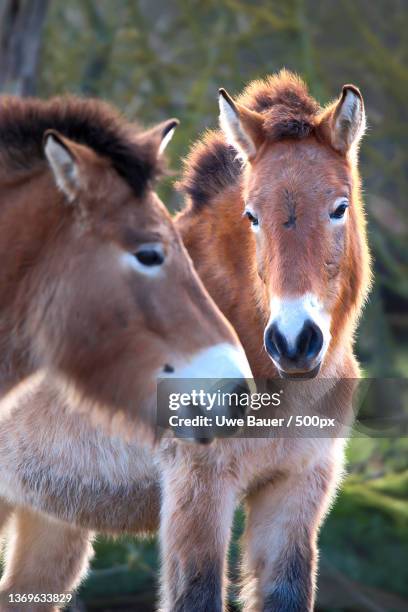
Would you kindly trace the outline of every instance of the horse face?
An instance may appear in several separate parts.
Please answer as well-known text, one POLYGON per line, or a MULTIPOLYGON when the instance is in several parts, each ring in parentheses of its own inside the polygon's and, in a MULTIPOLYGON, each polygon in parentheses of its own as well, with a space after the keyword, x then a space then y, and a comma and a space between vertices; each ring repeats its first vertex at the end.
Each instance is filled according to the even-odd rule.
POLYGON ((57 368, 86 400, 93 399, 108 411, 137 416, 146 423, 154 418, 153 405, 156 395, 156 378, 170 374, 182 378, 208 378, 213 381, 223 378, 243 379, 251 376, 247 360, 232 328, 215 306, 199 280, 163 204, 149 185, 139 198, 113 168, 109 160, 99 156, 89 148, 52 133, 46 139, 45 152, 53 171, 55 181, 66 199, 55 241, 50 241, 45 266, 38 270, 37 277, 49 299, 46 318, 39 315, 34 322, 41 331, 36 338, 37 356, 57 368))
POLYGON ((267 148, 248 172, 245 200, 245 211, 255 235, 259 273, 267 288, 270 314, 264 337, 265 348, 283 375, 313 375, 317 373, 330 344, 333 314, 347 276, 349 264, 347 250, 350 228, 350 207, 352 203, 352 178, 345 161, 333 151, 312 139, 294 143, 286 141, 267 148))
POLYGON ((360 93, 352 86, 345 86, 340 100, 323 111, 312 110, 306 121, 286 114, 281 117, 279 102, 268 117, 235 102, 222 89, 220 99, 221 125, 229 141, 246 161, 243 189, 245 208, 255 239, 258 271, 266 290, 269 316, 264 335, 265 348, 281 375, 293 377, 312 377, 318 373, 328 352, 335 348, 338 329, 347 323, 347 315, 356 305, 360 296, 353 295, 353 288, 362 285, 358 278, 360 266, 352 264, 363 250, 361 235, 364 225, 353 174, 356 164, 356 149, 365 125, 363 102, 360 93))

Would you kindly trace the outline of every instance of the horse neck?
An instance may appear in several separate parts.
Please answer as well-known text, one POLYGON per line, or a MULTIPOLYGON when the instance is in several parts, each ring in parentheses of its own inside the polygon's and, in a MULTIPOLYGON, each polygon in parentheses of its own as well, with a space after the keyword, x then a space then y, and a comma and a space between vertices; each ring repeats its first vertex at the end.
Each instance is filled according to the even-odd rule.
POLYGON ((28 280, 35 261, 39 256, 47 241, 48 236, 58 214, 58 206, 55 200, 59 197, 44 169, 38 167, 32 170, 20 171, 16 174, 0 172, 0 257, 2 264, 0 271, 0 343, 2 358, 0 365, 0 396, 31 373, 33 366, 30 362, 30 341, 26 325, 33 296, 28 280))
POLYGON ((263 349, 263 333, 268 316, 265 306, 264 288, 256 269, 256 257, 254 237, 247 223, 242 217, 244 206, 240 186, 235 186, 225 191, 215 200, 198 210, 188 208, 176 217, 176 224, 182 236, 183 241, 206 288, 222 312, 234 327, 246 352, 253 372, 256 377, 265 378, 276 375, 276 370, 263 349))

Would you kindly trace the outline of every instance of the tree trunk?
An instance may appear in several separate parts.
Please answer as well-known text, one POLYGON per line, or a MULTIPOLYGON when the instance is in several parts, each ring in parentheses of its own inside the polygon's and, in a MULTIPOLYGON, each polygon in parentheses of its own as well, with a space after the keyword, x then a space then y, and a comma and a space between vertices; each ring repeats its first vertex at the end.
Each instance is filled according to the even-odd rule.
POLYGON ((36 94, 37 71, 42 35, 42 30, 48 6, 50 0, 0 0, 0 91, 25 96, 36 94))

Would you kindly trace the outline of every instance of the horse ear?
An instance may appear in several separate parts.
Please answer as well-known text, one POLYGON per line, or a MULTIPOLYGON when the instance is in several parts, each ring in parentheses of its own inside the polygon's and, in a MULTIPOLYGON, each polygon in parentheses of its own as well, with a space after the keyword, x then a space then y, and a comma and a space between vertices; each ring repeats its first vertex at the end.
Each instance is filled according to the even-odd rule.
POLYGON ((44 135, 43 145, 44 147, 44 152, 53 173, 57 187, 64 193, 70 203, 74 201, 78 194, 80 183, 78 167, 78 162, 68 140, 62 136, 55 130, 47 130, 44 135))
POLYGON ((341 153, 345 153, 350 150, 353 146, 358 144, 366 129, 366 122, 363 98, 358 88, 353 85, 344 85, 340 99, 325 112, 321 124, 325 132, 328 136, 333 147, 341 153))
POLYGON ((148 144, 153 148, 153 153, 156 158, 159 158, 163 153, 173 136, 176 128, 179 124, 179 119, 172 119, 166 120, 147 130, 138 136, 138 141, 148 144))
POLYGON ((220 125, 229 143, 246 159, 253 159, 264 139, 263 128, 263 120, 261 115, 234 101, 222 87, 219 91, 220 125))

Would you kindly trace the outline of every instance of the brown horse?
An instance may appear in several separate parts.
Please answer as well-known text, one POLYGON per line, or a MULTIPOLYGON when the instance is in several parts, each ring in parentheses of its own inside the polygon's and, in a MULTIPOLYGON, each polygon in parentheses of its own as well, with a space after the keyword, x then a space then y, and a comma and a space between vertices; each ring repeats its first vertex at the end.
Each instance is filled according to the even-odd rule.
POLYGON ((231 376, 242 374, 246 360, 232 329, 212 303, 194 271, 166 210, 153 190, 153 180, 160 173, 162 153, 178 121, 170 120, 145 133, 126 123, 112 108, 100 102, 61 97, 47 102, 5 97, 0 100, 0 255, 2 263, 0 278, 0 299, 2 360, 0 366, 0 396, 12 406, 16 385, 39 372, 56 380, 78 407, 99 419, 105 417, 109 423, 123 431, 147 429, 152 435, 154 427, 153 409, 157 376, 173 370, 182 378, 184 370, 215 377, 224 363, 231 376))
MULTIPOLYGON (((135 433, 144 444, 155 437, 156 378, 162 376, 238 377, 250 375, 248 364, 232 327, 214 305, 195 272, 168 213, 153 190, 153 179, 161 172, 161 154, 177 123, 172 119, 144 133, 125 121, 109 106, 96 101, 62 98, 45 102, 0 98, 0 299, 2 360, 0 366, 0 530, 11 519, 14 527, 9 534, 5 568, 1 583, 0 610, 21 609, 19 601, 10 602, 10 594, 55 594, 73 589, 85 570, 90 553, 89 533, 84 527, 116 531, 158 522, 157 474, 146 451, 122 439, 135 433), (148 491, 157 505, 146 512, 131 509, 135 497, 148 491), (92 427, 85 414, 122 436, 109 438, 101 429, 92 427)), ((24 610, 55 609, 55 603, 27 600, 24 610)))
MULTIPOLYGON (((358 88, 346 84, 339 99, 322 109, 308 93, 303 81, 284 70, 276 76, 251 83, 236 101, 220 89, 221 131, 208 132, 187 157, 181 188, 188 196, 188 204, 176 222, 200 276, 213 298, 237 330, 256 378, 288 377, 292 378, 317 377, 310 390, 317 398, 325 385, 331 388, 330 408, 337 411, 349 409, 350 395, 335 379, 358 377, 359 369, 353 353, 353 335, 370 282, 370 268, 357 165, 357 148, 365 127, 364 104, 358 88)), ((248 611, 304 612, 313 609, 317 534, 340 478, 343 462, 343 440, 336 437, 321 439, 306 436, 294 438, 218 440, 215 446, 207 449, 171 445, 162 463, 164 487, 162 521, 163 571, 163 609, 167 611, 219 611, 223 609, 223 577, 233 511, 240 499, 245 501, 247 513, 246 529, 243 541, 244 555, 242 599, 248 611)), ((301 409, 302 401, 292 384, 292 414, 301 409)))

